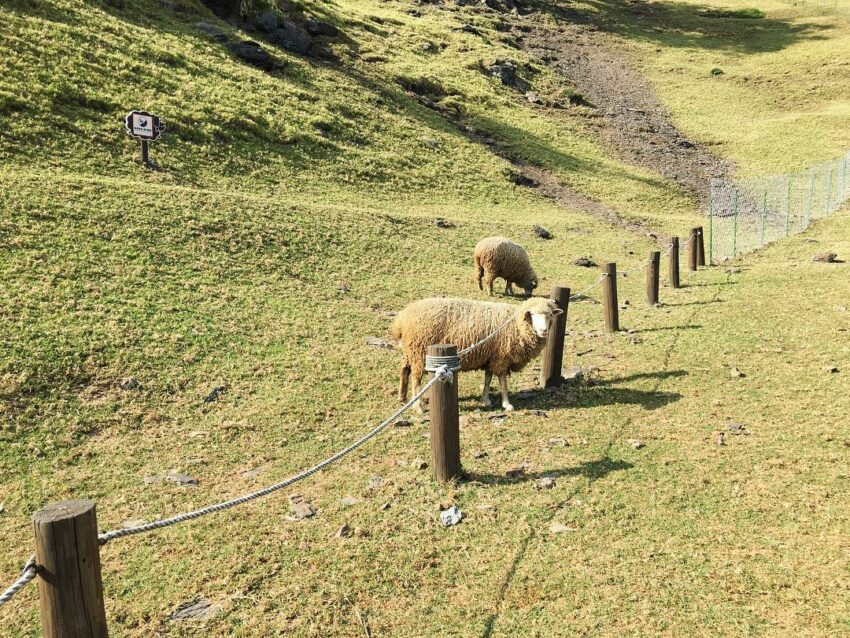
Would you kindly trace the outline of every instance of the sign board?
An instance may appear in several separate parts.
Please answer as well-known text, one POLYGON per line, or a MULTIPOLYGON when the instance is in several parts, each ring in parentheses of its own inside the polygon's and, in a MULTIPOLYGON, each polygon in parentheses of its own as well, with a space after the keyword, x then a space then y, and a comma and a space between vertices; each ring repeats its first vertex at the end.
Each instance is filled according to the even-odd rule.
POLYGON ((165 130, 165 123, 161 121, 159 117, 146 111, 131 111, 125 117, 125 128, 128 134, 135 138, 144 141, 153 141, 158 139, 165 130))

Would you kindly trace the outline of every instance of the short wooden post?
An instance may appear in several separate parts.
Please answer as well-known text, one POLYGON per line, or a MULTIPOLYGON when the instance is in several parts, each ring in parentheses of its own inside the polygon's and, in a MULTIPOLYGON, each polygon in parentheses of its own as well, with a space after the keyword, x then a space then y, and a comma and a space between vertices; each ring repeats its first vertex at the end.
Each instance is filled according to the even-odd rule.
POLYGON ((697 271, 698 259, 697 236, 699 228, 692 228, 688 240, 689 262, 689 271, 697 271))
POLYGON ((650 251, 649 256, 649 260, 646 271, 646 279, 647 299, 648 305, 656 305, 659 301, 660 260, 661 251, 650 251))
POLYGON ((697 228, 697 266, 706 266, 705 255, 704 233, 702 225, 697 228))
POLYGON ((106 638, 108 634, 103 596, 95 504, 88 500, 70 500, 49 505, 33 515, 36 547, 36 563, 38 567, 38 585, 43 636, 47 638, 106 638))
POLYGON ((543 359, 542 378, 544 387, 558 387, 562 381, 562 367, 564 344, 567 321, 567 316, 570 294, 570 288, 556 285, 552 288, 550 297, 563 312, 555 318, 554 322, 549 331, 543 359))
POLYGON ((671 237, 671 246, 669 250, 669 277, 671 288, 680 288, 679 259, 679 237, 671 237))
MULTIPOLYGON (((436 382, 430 389, 430 435, 433 471, 438 482, 447 482, 461 477, 459 428, 458 389, 457 371, 452 382, 436 382)), ((429 347, 427 353, 428 357, 457 357, 456 345, 438 344, 429 347)))
POLYGON ((605 323, 607 332, 615 332, 619 331, 619 321, 617 291, 617 272, 615 263, 606 263, 604 267, 604 272, 605 276, 602 281, 603 297, 603 302, 605 318, 605 323))
POLYGON ((149 154, 149 142, 146 140, 141 140, 141 160, 144 167, 150 167, 149 154))

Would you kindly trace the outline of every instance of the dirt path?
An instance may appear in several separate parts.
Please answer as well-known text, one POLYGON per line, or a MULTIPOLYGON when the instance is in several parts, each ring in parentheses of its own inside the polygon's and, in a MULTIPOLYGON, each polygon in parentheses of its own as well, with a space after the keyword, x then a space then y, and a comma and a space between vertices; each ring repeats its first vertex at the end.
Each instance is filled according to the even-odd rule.
POLYGON ((559 26, 551 28, 536 26, 527 31, 523 40, 524 49, 560 74, 595 107, 602 125, 599 132, 624 161, 647 169, 677 182, 704 204, 708 201, 710 178, 726 175, 733 166, 686 138, 673 123, 670 114, 658 101, 648 81, 626 61, 626 56, 613 38, 582 22, 581 14, 564 14, 559 26))

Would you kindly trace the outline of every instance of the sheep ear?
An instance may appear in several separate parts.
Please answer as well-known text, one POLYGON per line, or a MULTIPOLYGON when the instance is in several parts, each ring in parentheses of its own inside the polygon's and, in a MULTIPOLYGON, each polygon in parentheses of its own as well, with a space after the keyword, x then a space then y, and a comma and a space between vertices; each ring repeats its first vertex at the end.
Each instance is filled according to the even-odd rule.
POLYGON ((555 308, 553 311, 553 316, 557 316, 561 314, 563 314, 564 311, 560 308, 555 308))
POLYGON ((531 322, 532 320, 532 314, 530 311, 526 311, 524 317, 525 321, 531 322))

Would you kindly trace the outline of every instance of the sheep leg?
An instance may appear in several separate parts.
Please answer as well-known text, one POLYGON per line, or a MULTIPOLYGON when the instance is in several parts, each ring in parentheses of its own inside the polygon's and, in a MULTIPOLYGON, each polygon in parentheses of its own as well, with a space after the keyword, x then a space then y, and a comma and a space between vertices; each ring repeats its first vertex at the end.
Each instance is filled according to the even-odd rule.
POLYGON ((495 278, 491 273, 488 273, 487 276, 486 282, 488 287, 490 297, 494 295, 493 286, 493 285, 495 278))
POLYGON ((490 391, 490 387, 492 379, 492 373, 489 371, 485 371, 484 384, 483 386, 482 399, 483 406, 486 408, 492 408, 492 403, 489 395, 490 391))
MULTIPOLYGON (((421 388, 424 374, 424 370, 417 370, 415 376, 415 393, 419 392, 421 388)), ((426 394, 416 401, 415 407, 418 413, 424 413, 424 406, 426 406, 428 402, 428 398, 426 394)))
POLYGON ((499 383, 502 396, 502 406, 505 411, 510 411, 514 410, 514 406, 510 403, 508 389, 508 374, 503 374, 499 376, 499 383))
POLYGON ((399 395, 399 401, 404 404, 407 400, 409 382, 411 371, 411 366, 405 362, 402 367, 400 372, 399 395))
POLYGON ((513 291, 512 284, 511 282, 506 280, 505 295, 508 295, 513 296, 514 292, 513 291))
POLYGON ((478 265, 477 270, 477 281, 479 289, 483 291, 483 289, 482 280, 484 276, 484 269, 482 266, 478 265))

